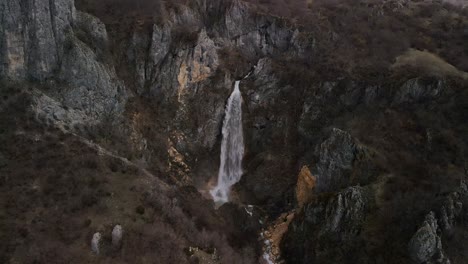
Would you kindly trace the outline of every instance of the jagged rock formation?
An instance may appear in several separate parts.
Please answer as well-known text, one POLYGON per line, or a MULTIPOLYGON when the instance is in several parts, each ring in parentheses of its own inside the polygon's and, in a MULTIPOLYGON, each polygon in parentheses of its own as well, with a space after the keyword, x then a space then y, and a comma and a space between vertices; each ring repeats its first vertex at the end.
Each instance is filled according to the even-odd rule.
POLYGON ((318 185, 317 188, 320 192, 336 190, 348 185, 359 183, 367 180, 373 175, 366 175, 366 171, 360 171, 359 175, 352 175, 352 172, 358 171, 357 167, 366 162, 369 163, 369 161, 365 160, 366 156, 365 149, 358 144, 351 136, 350 134, 338 129, 333 128, 330 134, 330 137, 318 146, 317 153, 319 160, 315 168, 316 172, 318 185))
POLYGON ((413 236, 410 241, 408 246, 411 258, 417 263, 432 263, 432 258, 436 259, 433 263, 450 263, 449 259, 446 259, 443 252, 441 239, 439 235, 440 231, 435 217, 433 211, 427 215, 425 220, 423 224, 413 236))
MULTIPOLYGON (((325 23, 312 27, 259 11, 255 6, 240 0, 198 0, 185 4, 168 4, 153 17, 135 12, 90 14, 83 0, 7 0, 0 3, 0 100, 0 166, 2 203, 9 215, 0 215, 0 234, 7 234, 0 245, 0 262, 50 261, 46 258, 62 249, 63 257, 56 259, 65 263, 94 261, 96 256, 80 252, 81 245, 88 244, 95 230, 100 230, 102 247, 93 246, 102 261, 143 261, 157 256, 172 263, 185 263, 214 256, 214 263, 257 263, 262 245, 257 241, 260 224, 284 214, 291 216, 281 226, 282 243, 275 241, 275 256, 281 252, 286 263, 385 263, 426 262, 443 263, 468 257, 453 249, 467 239, 455 233, 466 228, 467 184, 458 182, 466 177, 467 91, 463 76, 408 71, 403 74, 390 67, 372 69, 366 62, 336 63, 353 69, 323 67, 318 59, 329 55, 345 34, 325 23), (233 191, 236 203, 254 204, 257 213, 227 203, 216 212, 212 203, 202 195, 217 175, 221 129, 225 104, 235 80, 250 75, 242 81, 244 138, 245 142, 244 175, 233 191), (125 243, 118 229, 112 220, 125 226, 125 243), (52 241, 50 246, 37 244, 42 239, 52 241), (85 160, 78 160, 78 153, 90 156, 85 160), (23 254, 27 248, 33 248, 33 255, 23 254), (58 200, 54 210, 51 206, 52 200, 58 200)), ((378 6, 368 5, 371 14, 386 12, 393 2, 378 6)), ((463 26, 467 20, 462 12, 457 12, 459 24, 446 26, 463 26)))
POLYGON ((113 68, 98 59, 99 51, 95 53, 93 44, 105 47, 107 36, 104 25, 90 15, 77 12, 74 5, 74 1, 15 1, 2 2, 0 14, 4 21, 0 35, 3 44, 0 52, 0 56, 3 60, 0 72, 0 76, 19 81, 25 81, 29 80, 43 82, 48 81, 54 88, 50 90, 54 99, 62 105, 61 109, 46 108, 39 110, 47 115, 55 115, 54 120, 62 121, 70 125, 76 123, 77 119, 71 119, 59 120, 62 118, 72 118, 76 116, 63 108, 69 108, 84 112, 88 119, 84 124, 98 121, 103 119, 105 115, 117 117, 122 113, 128 93, 118 80, 113 68), (88 40, 92 40, 91 44, 82 42, 88 40), (80 40, 80 35, 87 40, 80 40))
POLYGON ((309 263, 314 261, 323 262, 327 261, 335 263, 339 263, 349 261, 354 262, 358 259, 346 259, 345 254, 362 246, 362 242, 359 236, 363 228, 367 212, 370 206, 368 190, 360 187, 350 187, 335 195, 320 197, 305 206, 302 213, 297 215, 289 227, 288 233, 283 242, 284 258, 293 263, 309 263))
POLYGON ((73 0, 49 1, 41 1, 25 0, 23 1, 14 0, 10 1, 2 1, 0 8, 0 14, 2 18, 2 28, 0 32, 0 36, 2 40, 1 55, 2 61, 0 70, 1 76, 7 76, 14 79, 24 80, 29 78, 41 81, 47 78, 54 76, 58 69, 65 52, 64 48, 67 34, 70 30, 76 19, 76 12, 73 0))
POLYGON ((445 199, 442 206, 439 211, 440 219, 440 224, 444 232, 451 232, 454 227, 459 220, 466 218, 466 214, 467 212, 465 207, 466 200, 468 197, 468 188, 467 183, 465 178, 461 183, 459 189, 454 192, 450 193, 445 199))
POLYGON ((427 215, 423 223, 417 231, 412 237, 408 245, 409 254, 415 263, 451 263, 445 252, 444 252, 442 240, 444 236, 450 236, 453 226, 456 225, 465 218, 466 210, 465 205, 468 193, 467 190, 466 180, 462 180, 459 190, 456 191, 447 195, 442 204, 443 204, 441 208, 437 210, 437 213, 431 212, 427 215))
POLYGON ((424 100, 430 100, 436 98, 442 94, 447 85, 445 84, 443 80, 425 80, 418 78, 407 81, 399 90, 395 98, 395 103, 411 103, 418 102, 424 100))

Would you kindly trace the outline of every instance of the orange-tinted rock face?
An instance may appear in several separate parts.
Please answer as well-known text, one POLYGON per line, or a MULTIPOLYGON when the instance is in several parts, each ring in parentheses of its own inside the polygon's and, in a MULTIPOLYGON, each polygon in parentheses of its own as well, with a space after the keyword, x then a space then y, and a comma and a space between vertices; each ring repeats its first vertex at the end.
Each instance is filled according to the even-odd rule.
POLYGON ((299 208, 303 207, 303 205, 309 201, 316 183, 316 179, 311 173, 308 167, 307 166, 303 166, 299 174, 296 189, 296 197, 298 205, 299 208))

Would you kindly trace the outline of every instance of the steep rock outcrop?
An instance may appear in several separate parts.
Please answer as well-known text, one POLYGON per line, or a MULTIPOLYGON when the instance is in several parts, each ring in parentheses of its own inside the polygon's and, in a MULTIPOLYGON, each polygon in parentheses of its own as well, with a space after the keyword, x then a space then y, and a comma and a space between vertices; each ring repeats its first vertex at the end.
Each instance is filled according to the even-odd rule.
POLYGON ((117 77, 112 66, 99 61, 97 55, 84 43, 72 36, 70 36, 69 50, 66 51, 64 58, 61 64, 61 69, 58 76, 61 82, 66 86, 58 91, 62 102, 69 107, 85 111, 87 115, 98 120, 110 116, 117 117, 123 112, 126 99, 127 99, 127 92, 123 84, 117 77))
POLYGON ((29 79, 41 81, 54 76, 59 67, 64 51, 64 45, 66 33, 70 30, 76 18, 76 13, 73 0, 54 0, 50 1, 30 0, 7 0, 0 3, 0 14, 2 27, 0 29, 0 39, 1 43, 0 50, 0 77, 5 77, 17 80, 22 80, 29 79))
POLYGON ((342 186, 349 182, 349 175, 358 151, 359 151, 359 147, 349 134, 344 131, 334 128, 333 128, 328 139, 325 140, 318 148, 319 161, 316 166, 317 174, 317 189, 321 191, 333 190, 342 186))
POLYGON ((32 108, 35 113, 38 120, 45 120, 46 123, 50 124, 54 124, 62 128, 68 129, 81 126, 85 124, 93 124, 95 121, 91 119, 87 116, 85 112, 66 107, 65 105, 47 95, 43 92, 35 88, 32 92, 33 95, 32 108))
POLYGON ((408 244, 408 252, 411 258, 416 263, 441 264, 447 264, 451 263, 450 259, 450 255, 445 252, 444 248, 449 249, 445 243, 444 236, 452 236, 455 228, 459 227, 467 217, 466 203, 468 199, 468 190, 465 178, 460 183, 459 189, 447 195, 443 201, 441 208, 435 211, 432 211, 426 216, 424 221, 412 237, 408 244))
MULTIPOLYGON (((295 56, 309 47, 311 37, 306 38, 301 32, 283 19, 265 14, 257 14, 254 7, 242 1, 205 1, 199 0, 170 11, 162 22, 143 26, 144 30, 134 30, 127 45, 121 45, 121 51, 129 65, 120 65, 119 74, 125 81, 128 87, 151 102, 162 119, 169 120, 163 125, 169 136, 174 148, 194 171, 199 171, 199 166, 210 167, 212 171, 216 171, 215 158, 219 150, 215 147, 219 140, 225 104, 236 79, 243 78, 251 69, 250 61, 255 63, 259 58, 273 54, 290 54, 295 56), (224 54, 239 54, 244 62, 229 61, 230 57, 224 54), (224 64, 234 64, 235 71, 224 64)), ((284 100, 284 94, 294 90, 292 86, 285 85, 280 92, 276 87, 277 82, 272 82, 275 72, 273 60, 265 58, 260 60, 252 77, 241 82, 241 88, 244 98, 244 110, 246 114, 246 125, 250 126, 251 122, 258 128, 248 141, 248 148, 254 156, 266 161, 265 166, 270 167, 269 163, 281 164, 281 169, 273 171, 275 177, 268 177, 264 172, 250 179, 259 179, 266 184, 247 184, 265 190, 255 191, 263 202, 273 195, 282 195, 286 188, 284 181, 295 182, 282 172, 292 166, 292 160, 281 157, 282 153, 275 153, 274 157, 266 159, 261 153, 272 147, 272 142, 283 142, 289 145, 294 136, 294 121, 289 118, 290 114, 297 109, 281 113, 276 103, 279 102, 286 106, 296 99, 284 100), (273 180, 280 173, 283 181, 273 180)), ((205 168, 201 177, 214 177, 213 172, 207 173, 205 168)))
POLYGON ((89 14, 79 11, 77 13, 75 24, 76 35, 83 37, 87 41, 87 45, 88 45, 100 56, 104 56, 104 53, 107 51, 109 43, 109 36, 108 36, 105 24, 95 17, 89 14))
POLYGON ((358 248, 361 244, 359 235, 364 223, 371 201, 371 196, 368 189, 360 187, 349 187, 341 192, 327 196, 319 196, 317 200, 305 205, 301 214, 297 214, 289 227, 288 232, 283 241, 283 257, 287 259, 291 263, 344 263, 348 261, 343 253, 358 248))
MULTIPOLYGON (((123 84, 119 81, 113 68, 110 64, 103 61, 104 55, 107 51, 107 35, 105 27, 98 19, 86 14, 75 11, 74 0, 56 0, 46 1, 25 0, 5 1, 0 4, 0 15, 3 20, 0 35, 1 42, 0 51, 0 77, 20 81, 42 81, 51 80, 46 86, 50 88, 47 92, 50 99, 58 102, 54 104, 54 111, 49 107, 42 109, 36 109, 40 112, 55 115, 52 119, 70 125, 88 120, 82 125, 89 125, 110 117, 117 119, 123 111, 128 94, 123 84), (74 120, 75 115, 61 114, 67 112, 68 108, 84 113, 88 117, 74 120), (64 106, 62 110, 56 109, 60 105, 64 106)), ((44 104, 36 104, 37 107, 44 104)))
POLYGON ((449 264, 450 262, 445 256, 442 245, 440 234, 440 230, 434 213, 430 212, 426 217, 424 222, 418 230, 413 236, 410 241, 408 246, 410 255, 413 260, 417 263, 440 263, 449 264))
POLYGON ((295 31, 284 26, 285 21, 271 17, 265 16, 258 16, 252 12, 247 3, 236 0, 227 12, 225 20, 225 24, 227 32, 227 37, 234 42, 234 45, 244 50, 247 54, 254 55, 259 53, 264 55, 288 51, 291 48, 293 48, 292 41, 295 31))
POLYGON ((440 96, 441 96, 443 92, 447 92, 447 83, 440 79, 430 78, 415 78, 407 81, 401 86, 394 98, 394 103, 398 104, 405 103, 415 103, 420 102, 424 100, 428 100, 435 99, 440 96))
POLYGON ((371 160, 371 152, 359 143, 348 133, 337 128, 333 128, 330 133, 329 137, 318 146, 317 145, 316 154, 319 158, 317 163, 313 168, 312 172, 317 178, 317 191, 321 192, 328 191, 334 191, 347 186, 358 183, 366 184, 370 178, 375 177, 374 166, 371 160))
POLYGON ((439 223, 441 228, 444 232, 448 233, 452 232, 454 227, 456 226, 460 219, 467 219, 468 215, 468 211, 466 209, 468 205, 466 202, 468 202, 468 191, 467 180, 463 179, 458 190, 449 194, 445 199, 439 213, 440 217, 439 223))

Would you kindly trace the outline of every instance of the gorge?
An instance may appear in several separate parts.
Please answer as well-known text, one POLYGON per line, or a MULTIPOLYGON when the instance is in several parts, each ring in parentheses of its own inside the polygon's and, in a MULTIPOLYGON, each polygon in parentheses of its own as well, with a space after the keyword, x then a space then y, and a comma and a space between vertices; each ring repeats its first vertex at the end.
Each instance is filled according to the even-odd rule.
POLYGON ((468 50, 468 10, 460 1, 360 0, 316 1, 195 0, 155 1, 143 0, 0 0, 0 263, 228 263, 333 263, 400 264, 466 263, 468 259, 468 50))

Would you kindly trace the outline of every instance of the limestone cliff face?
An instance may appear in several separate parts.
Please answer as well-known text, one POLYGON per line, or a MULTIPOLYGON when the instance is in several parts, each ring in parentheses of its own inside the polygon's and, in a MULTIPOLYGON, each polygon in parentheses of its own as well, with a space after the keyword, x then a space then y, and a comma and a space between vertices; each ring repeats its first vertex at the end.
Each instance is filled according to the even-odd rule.
POLYGON ((73 0, 42 1, 30 0, 9 0, 3 1, 0 5, 0 15, 2 19, 2 27, 0 30, 0 37, 2 41, 0 53, 1 62, 0 71, 1 75, 20 80, 29 79, 37 80, 41 81, 53 76, 58 69, 64 53, 64 45, 67 33, 70 31, 76 19, 76 12, 73 0))
MULTIPOLYGON (((257 12, 254 7, 242 1, 198 0, 171 10, 158 22, 139 22, 119 29, 119 23, 106 25, 98 18, 74 7, 74 0, 5 0, 0 5, 0 78, 31 86, 32 108, 38 120, 102 142, 114 141, 122 154, 179 188, 183 185, 194 185, 204 192, 212 179, 216 179, 224 108, 235 81, 241 79, 245 146, 244 175, 233 191, 239 202, 256 205, 273 217, 300 206, 285 235, 282 245, 283 257, 290 263, 372 263, 376 259, 386 259, 385 252, 370 257, 367 250, 375 246, 363 235, 370 220, 378 219, 394 206, 391 194, 404 190, 394 197, 408 197, 407 191, 421 186, 425 190, 446 183, 433 175, 463 175, 465 141, 459 139, 466 131, 466 103, 462 98, 466 93, 455 83, 441 77, 420 76, 395 80, 371 79, 343 74, 327 78, 310 69, 318 40, 313 34, 285 19, 257 12), (104 139, 92 131, 99 125, 104 131, 104 139)), ((460 226, 466 216, 466 184, 456 191, 447 182, 448 187, 430 191, 430 195, 421 197, 443 203, 420 208, 410 232, 399 240, 398 257, 421 263, 425 261, 445 261, 451 257, 445 238, 460 226)), ((405 201, 396 204, 408 211, 413 210, 405 201)))
MULTIPOLYGON (((218 148, 214 148, 220 139, 220 133, 226 100, 232 90, 235 80, 242 78, 255 67, 251 77, 241 82, 241 88, 244 98, 245 117, 251 153, 259 159, 267 161, 262 155, 273 146, 264 143, 279 140, 287 144, 294 137, 290 111, 280 113, 276 103, 280 102, 286 106, 288 101, 282 101, 282 95, 277 88, 273 63, 268 57, 277 54, 299 56, 304 49, 311 47, 310 43, 299 37, 301 32, 279 18, 266 15, 261 16, 254 12, 252 7, 242 1, 198 1, 189 7, 183 7, 176 13, 168 13, 166 22, 152 25, 150 31, 135 31, 122 52, 130 64, 123 67, 125 72, 130 74, 125 79, 130 89, 134 89, 139 95, 157 103, 158 112, 171 116, 171 121, 166 126, 170 140, 188 163, 192 162, 193 170, 206 170, 200 167, 212 166, 210 174, 200 177, 213 177, 216 170, 213 157, 218 155, 218 148), (267 123, 275 125, 264 132, 262 125, 267 119, 272 119, 267 123), (210 153, 207 157, 198 153, 210 153), (240 59, 231 54, 240 54, 240 59), (252 125, 258 129, 252 130, 252 125), (256 113, 249 116, 249 112, 256 113), (285 124, 288 129, 284 130, 285 124)), ((274 181, 264 185, 265 189, 258 192, 258 199, 269 200, 274 187, 275 192, 284 193, 286 185, 282 182, 274 181)), ((287 168, 291 167, 291 161, 283 161, 281 167, 287 168)), ((254 188, 262 188, 260 184, 245 184, 254 188)), ((278 152, 269 162, 280 159, 278 152)), ((284 86, 284 92, 291 90, 292 86, 284 86)), ((262 181, 267 180, 262 173, 262 181)))
POLYGON ((292 37, 299 34, 283 24, 282 20, 273 17, 256 15, 247 4, 241 1, 233 1, 226 4, 221 1, 199 1, 191 8, 185 7, 177 14, 169 14, 169 20, 162 25, 153 25, 151 36, 144 35, 140 32, 135 32, 130 43, 127 60, 135 64, 131 68, 134 72, 138 93, 148 95, 152 98, 171 104, 172 98, 177 98, 177 122, 174 127, 184 133, 187 141, 184 145, 190 145, 194 148, 200 147, 211 149, 215 142, 219 132, 225 101, 236 79, 243 77, 250 71, 259 57, 279 53, 288 52, 299 54, 299 42, 292 37), (233 72, 218 69, 221 63, 230 63, 228 58, 223 58, 218 55, 221 50, 242 50, 243 56, 250 56, 253 63, 246 66, 236 61, 237 70, 233 72), (220 14, 211 14, 220 9, 220 14))
MULTIPOLYGON (((73 1, 56 0, 52 1, 3 1, 0 8, 0 15, 3 21, 0 36, 2 40, 0 55, 2 62, 0 68, 0 77, 20 81, 29 81, 46 82, 55 87, 49 91, 52 98, 58 102, 57 107, 39 109, 46 117, 55 116, 51 121, 64 123, 70 126, 77 124, 88 125, 102 120, 105 115, 117 117, 123 112, 127 93, 124 86, 118 79, 112 66, 105 63, 98 58, 99 54, 105 51, 106 47, 107 35, 105 27, 99 20, 89 15, 76 11, 73 1), (74 119, 68 108, 74 111, 82 112, 87 118, 74 119), (91 39, 89 43, 82 42, 91 39)), ((35 107, 41 107, 40 103, 35 107)))
MULTIPOLYGON (((195 157, 199 153, 212 151, 216 157, 218 150, 214 148, 219 139, 225 103, 235 80, 245 76, 257 63, 260 58, 279 54, 297 56, 312 45, 301 36, 301 32, 284 20, 276 17, 257 14, 252 7, 242 1, 198 1, 175 12, 168 13, 165 22, 152 24, 149 31, 135 29, 112 51, 105 24, 91 15, 76 10, 73 1, 54 0, 50 1, 9 1, 2 3, 0 13, 5 23, 0 32, 2 42, 0 53, 2 60, 0 76, 9 79, 45 83, 46 91, 39 89, 35 90, 34 110, 41 116, 56 124, 75 130, 97 125, 103 122, 126 123, 120 130, 132 130, 122 118, 128 98, 136 95, 154 102, 165 123, 163 130, 169 142, 180 155, 176 163, 193 162, 194 171, 204 160, 215 161, 211 155, 195 163, 195 157), (232 62, 235 68, 227 70, 225 66, 231 58, 219 55, 239 51, 247 61, 232 62), (111 53, 117 54, 118 60, 109 57, 111 53)), ((241 89, 247 91, 254 101, 247 100, 245 108, 265 113, 245 119, 252 125, 258 126, 258 120, 277 119, 277 132, 270 130, 266 136, 275 140, 287 134, 286 142, 292 139, 291 132, 280 131, 286 122, 292 130, 289 112, 277 116, 265 115, 283 95, 274 90, 275 83, 268 74, 274 74, 271 68, 272 62, 264 59, 258 65, 254 86, 247 87, 249 80, 242 84, 241 89), (258 100, 269 100, 268 104, 258 104, 258 100), (254 125, 249 118, 255 119, 254 125)), ((253 139, 250 148, 255 155, 268 151, 269 145, 258 146, 253 139)), ((133 138, 139 138, 138 146, 148 140, 141 131, 134 130, 133 138)), ((260 200, 268 199, 264 194, 270 193, 271 182, 259 195, 260 200)), ((280 192, 284 193, 284 184, 275 188, 280 192)), ((292 162, 288 161, 281 167, 290 167, 292 162)), ((287 86, 285 91, 292 88, 287 86)))

